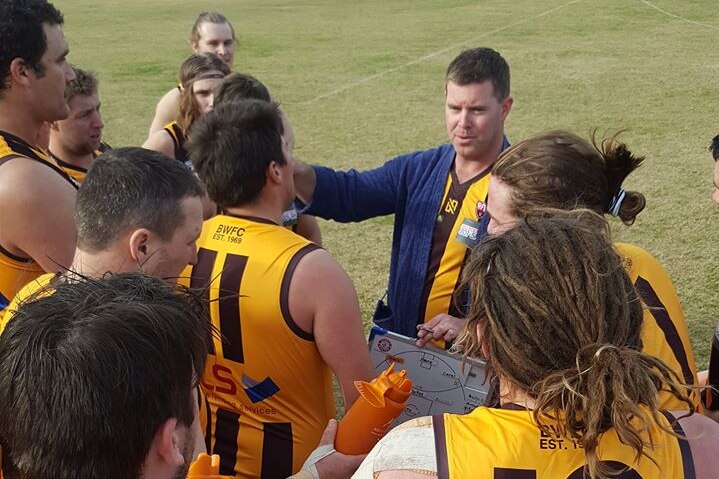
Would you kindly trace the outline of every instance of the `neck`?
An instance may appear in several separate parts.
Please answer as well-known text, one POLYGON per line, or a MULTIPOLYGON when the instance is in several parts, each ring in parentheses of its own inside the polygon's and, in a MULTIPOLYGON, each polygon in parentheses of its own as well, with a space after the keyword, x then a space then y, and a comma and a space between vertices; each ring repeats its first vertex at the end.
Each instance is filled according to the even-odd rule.
POLYGON ((500 404, 502 405, 511 403, 531 409, 535 409, 536 402, 527 395, 526 391, 516 387, 516 386, 500 377, 499 381, 500 397, 500 404))
POLYGON ((224 211, 227 215, 245 217, 254 217, 268 220, 279 225, 283 225, 282 213, 278 215, 269 211, 264 211, 258 208, 236 207, 224 208, 224 211))
POLYGON ((66 148, 54 138, 51 133, 49 149, 54 156, 65 163, 82 168, 86 169, 90 167, 94 159, 93 153, 83 155, 79 155, 66 148))
POLYGON ((282 215, 286 208, 275 198, 268 198, 262 192, 259 197, 255 202, 233 207, 225 207, 224 209, 228 214, 236 216, 252 216, 267 219, 279 225, 282 225, 282 215))
POLYGON ((119 252, 113 251, 86 252, 79 249, 76 249, 72 265, 69 272, 91 278, 99 278, 108 272, 116 273, 137 271, 138 267, 137 262, 127 255, 120 254, 119 252))
MULTIPOLYGON (((10 99, 6 98, 0 101, 0 129, 13 135, 23 140, 32 146, 36 146, 38 134, 42 125, 42 121, 36 121, 32 115, 31 109, 26 107, 17 108, 10 99)), ((4 93, 7 97, 10 92, 6 91, 4 93)))
POLYGON ((455 172, 460 182, 463 182, 476 176, 494 164, 501 153, 504 138, 503 135, 497 139, 487 148, 483 154, 470 158, 456 154, 455 161, 455 172))

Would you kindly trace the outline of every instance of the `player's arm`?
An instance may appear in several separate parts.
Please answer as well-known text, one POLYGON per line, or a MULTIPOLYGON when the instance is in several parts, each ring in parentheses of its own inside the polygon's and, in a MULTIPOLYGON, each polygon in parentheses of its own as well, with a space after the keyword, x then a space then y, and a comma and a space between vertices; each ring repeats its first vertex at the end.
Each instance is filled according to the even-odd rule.
POLYGON ((142 146, 144 148, 158 152, 170 158, 175 159, 175 153, 174 142, 170 134, 163 129, 151 134, 142 146))
POLYGON ((296 233, 311 241, 317 245, 322 247, 322 240, 320 227, 315 217, 308 215, 299 215, 297 224, 296 233))
POLYGON ((157 104, 154 118, 149 129, 149 135, 163 129, 165 125, 176 120, 179 112, 180 93, 178 88, 173 88, 164 95, 157 104))
POLYGON ((76 243, 76 230, 73 213, 76 196, 76 191, 69 183, 48 167, 37 162, 18 159, 3 165, 0 186, 0 222, 3 226, 0 233, 0 244, 11 253, 21 257, 30 257, 47 272, 58 272, 70 267, 73 259, 76 243))
POLYGON ((326 251, 319 249, 308 254, 298 263, 290 284, 289 297, 290 313, 300 327, 306 331, 312 332, 320 354, 336 375, 341 388, 346 409, 353 404, 358 394, 354 386, 356 380, 370 380, 374 375, 361 318, 357 295, 349 277, 326 251))

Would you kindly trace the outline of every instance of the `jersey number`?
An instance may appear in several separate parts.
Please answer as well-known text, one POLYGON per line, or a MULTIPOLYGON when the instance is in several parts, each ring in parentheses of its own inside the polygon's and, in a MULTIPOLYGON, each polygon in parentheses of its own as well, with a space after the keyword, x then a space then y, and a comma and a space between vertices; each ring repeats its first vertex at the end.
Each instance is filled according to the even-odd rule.
MULTIPOLYGON (((494 479, 537 479, 537 474, 536 470, 526 469, 498 468, 494 467, 494 479)), ((612 475, 613 478, 620 479, 642 479, 642 477, 632 468, 622 463, 615 461, 600 461, 601 464, 610 468, 614 471, 622 471, 617 475, 612 475)), ((566 479, 584 479, 584 465, 571 473, 566 479)))
MULTIPOLYGON (((222 358, 244 365, 244 354, 242 342, 242 330, 239 303, 241 282, 248 262, 248 256, 227 253, 220 273, 218 301, 219 309, 219 328, 222 335, 222 358)), ((263 423, 263 446, 261 478, 265 479, 289 477, 292 473, 293 448, 291 423, 263 423)), ((219 407, 216 412, 215 433, 215 447, 212 452, 220 456, 220 475, 235 475, 240 429, 240 414, 219 407)), ((202 288, 209 302, 209 286, 218 252, 204 248, 199 248, 197 265, 193 269, 191 284, 192 288, 202 288)), ((212 422, 207 420, 206 443, 209 452, 209 443, 212 422)), ((206 404, 207 411, 210 412, 209 404, 206 404)))

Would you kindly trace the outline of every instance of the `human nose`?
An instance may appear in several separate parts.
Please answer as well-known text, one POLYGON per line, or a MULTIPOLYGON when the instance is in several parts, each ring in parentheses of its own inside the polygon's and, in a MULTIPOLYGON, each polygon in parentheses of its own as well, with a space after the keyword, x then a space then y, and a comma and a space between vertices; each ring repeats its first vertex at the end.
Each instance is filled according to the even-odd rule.
POLYGON ((68 83, 74 80, 76 77, 74 70, 72 68, 69 63, 65 62, 64 67, 64 71, 66 82, 68 83))
POLYGON ((470 123, 469 115, 469 111, 465 109, 463 109, 459 112, 459 116, 458 121, 459 126, 464 128, 469 126, 471 122, 470 123))

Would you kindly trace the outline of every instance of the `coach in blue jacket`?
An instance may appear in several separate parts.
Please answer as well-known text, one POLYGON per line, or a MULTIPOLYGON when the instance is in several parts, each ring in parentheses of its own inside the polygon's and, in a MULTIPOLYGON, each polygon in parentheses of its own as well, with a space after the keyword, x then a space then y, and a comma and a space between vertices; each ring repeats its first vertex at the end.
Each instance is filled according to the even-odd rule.
POLYGON ((487 186, 491 169, 498 156, 509 145, 502 131, 513 102, 510 92, 510 77, 508 64, 498 52, 488 48, 475 48, 460 53, 449 65, 445 80, 445 120, 450 143, 431 149, 398 156, 377 169, 361 172, 354 170, 342 172, 319 166, 297 165, 295 179, 298 196, 309 204, 307 214, 343 222, 354 222, 382 215, 395 214, 387 303, 380 301, 374 316, 375 324, 411 337, 419 335, 418 345, 432 339, 453 340, 462 328, 461 307, 453 298, 468 249, 477 243, 482 235, 487 186))

